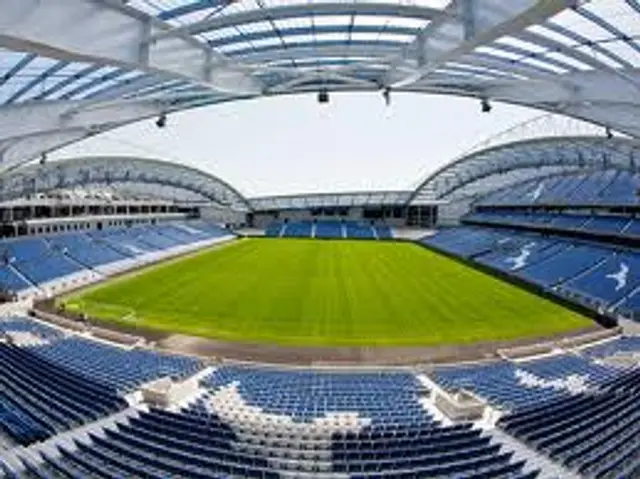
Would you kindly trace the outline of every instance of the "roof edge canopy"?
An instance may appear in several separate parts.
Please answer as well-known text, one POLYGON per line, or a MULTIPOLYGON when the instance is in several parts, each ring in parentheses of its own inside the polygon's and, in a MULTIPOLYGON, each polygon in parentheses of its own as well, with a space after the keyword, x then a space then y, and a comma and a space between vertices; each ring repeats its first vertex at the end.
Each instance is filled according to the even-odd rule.
POLYGON ((51 192, 58 190, 92 186, 118 186, 145 185, 145 191, 149 191, 149 187, 187 192, 189 197, 201 201, 209 201, 219 206, 246 212, 252 208, 246 198, 236 189, 218 177, 198 169, 177 163, 148 158, 120 156, 89 156, 72 158, 49 162, 42 165, 32 165, 5 173, 0 178, 0 199, 4 201, 23 197, 30 194, 51 192))

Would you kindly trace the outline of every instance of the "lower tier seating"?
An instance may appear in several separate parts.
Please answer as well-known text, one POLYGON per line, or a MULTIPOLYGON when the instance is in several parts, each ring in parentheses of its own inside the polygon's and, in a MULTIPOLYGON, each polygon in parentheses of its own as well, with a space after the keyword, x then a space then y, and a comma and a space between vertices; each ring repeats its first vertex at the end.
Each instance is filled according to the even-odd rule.
POLYGON ((419 384, 413 375, 406 373, 336 373, 316 371, 268 370, 259 368, 223 366, 202 382, 210 391, 193 404, 175 412, 153 408, 98 434, 89 433, 89 441, 75 440, 72 446, 58 446, 55 454, 41 454, 42 462, 31 459, 23 460, 32 477, 72 478, 94 476, 107 478, 128 477, 164 478, 169 477, 207 478, 234 477, 262 478, 291 477, 323 477, 386 478, 433 477, 534 479, 539 473, 534 469, 524 472, 525 461, 512 459, 514 454, 470 423, 444 426, 419 404, 419 384))
POLYGON ((9 316, 4 318, 0 318, 0 337, 9 333, 28 333, 42 340, 50 340, 57 339, 62 337, 62 333, 54 328, 33 320, 19 316, 9 316))
POLYGON ((638 293, 640 286, 640 253, 633 248, 593 242, 588 242, 555 235, 547 235, 535 232, 475 226, 463 226, 442 229, 435 235, 421 240, 423 244, 492 268, 505 274, 534 284, 547 291, 587 306, 598 311, 625 315, 632 318, 640 318, 640 297, 638 293))
POLYGON ((360 374, 334 374, 311 371, 282 371, 228 366, 219 368, 202 382, 214 397, 220 393, 236 392, 246 406, 259 408, 264 413, 285 415, 296 421, 308 421, 329 413, 345 411, 357 411, 374 423, 378 421, 385 422, 395 421, 420 422, 425 418, 425 412, 417 400, 423 388, 414 375, 406 373, 360 374))
POLYGON ((390 228, 386 225, 373 225, 351 220, 315 220, 313 221, 298 221, 280 222, 276 221, 269 224, 265 229, 265 236, 272 237, 288 237, 311 238, 338 239, 342 238, 359 239, 391 239, 393 236, 390 228))
POLYGON ((47 238, 22 238, 0 241, 0 250, 4 263, 0 265, 0 291, 9 294, 15 294, 65 277, 129 259, 130 260, 145 254, 165 250, 173 247, 190 244, 205 240, 232 235, 229 231, 213 224, 198 220, 185 222, 184 221, 126 228, 113 228, 87 233, 79 232, 48 236, 47 238))
MULTIPOLYGON (((535 479, 540 471, 492 434, 466 421, 451 423, 436 419, 426 401, 425 379, 405 371, 346 372, 322 369, 296 369, 242 365, 221 365, 201 379, 198 395, 169 410, 152 406, 124 412, 107 427, 96 426, 79 436, 67 437, 38 451, 13 456, 12 465, 0 463, 0 477, 58 479, 142 477, 146 478, 301 477, 403 478, 428 477, 483 479, 535 479), (25 467, 16 472, 16 460, 25 467)), ((508 361, 437 368, 432 377, 446 388, 464 387, 510 409, 498 423, 506 432, 577 473, 603 478, 637 477, 640 446, 640 369, 613 368, 593 361, 587 349, 583 355, 565 354, 516 363, 508 361)), ((107 385, 103 370, 87 360, 86 371, 80 372, 34 354, 35 348, 0 344, 0 364, 9 366, 0 371, 0 434, 9 434, 26 445, 127 407, 114 387, 107 385)), ((623 337, 607 341, 611 352, 636 347, 635 339, 623 337)), ((27 319, 11 319, 17 327, 30 332, 27 319)), ((132 363, 144 360, 124 350, 132 363)))
POLYGON ((29 347, 31 354, 76 374, 90 377, 121 392, 126 392, 134 389, 144 383, 160 377, 170 376, 176 379, 180 379, 193 374, 203 367, 202 363, 199 359, 160 353, 150 350, 127 350, 94 341, 78 338, 65 338, 43 344, 29 347))
POLYGON ((585 348, 580 351, 581 355, 592 358, 600 358, 633 353, 640 355, 640 336, 622 336, 585 348))
POLYGON ((318 238, 335 239, 344 237, 343 224, 338 221, 320 221, 315 224, 312 233, 314 238, 318 238))
POLYGON ((87 377, 59 367, 37 356, 27 349, 0 343, 0 386, 0 431, 6 433, 17 443, 26 445, 37 440, 41 440, 67 429, 92 421, 123 408, 126 404, 119 398, 114 389, 87 377))

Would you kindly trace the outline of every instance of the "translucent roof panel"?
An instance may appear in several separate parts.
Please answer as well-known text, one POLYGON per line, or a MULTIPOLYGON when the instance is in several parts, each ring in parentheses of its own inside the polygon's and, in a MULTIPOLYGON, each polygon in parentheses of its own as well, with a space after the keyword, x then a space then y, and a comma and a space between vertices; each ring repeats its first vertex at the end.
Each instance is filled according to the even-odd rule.
POLYGON ((301 209, 325 207, 357 207, 378 206, 382 205, 395 206, 406 204, 411 195, 411 191, 375 191, 373 192, 353 192, 318 194, 306 194, 262 197, 249 199, 252 209, 259 211, 266 211, 278 209, 301 209))
POLYGON ((95 2, 91 0, 66 0, 62 2, 34 2, 26 14, 23 0, 5 0, 0 21, 0 157, 8 158, 1 145, 11 144, 11 158, 23 162, 18 142, 9 142, 10 138, 27 137, 24 155, 33 155, 131 121, 172 111, 236 100, 281 94, 327 91, 403 91, 460 95, 490 101, 515 103, 586 120, 605 128, 640 138, 640 0, 599 0, 575 2, 544 2, 537 0, 475 0, 468 2, 441 0, 135 0, 124 2, 95 2), (68 101, 91 106, 92 113, 61 121, 45 103, 68 101), (30 124, 14 110, 20 106, 32 113, 36 102, 51 116, 32 114, 30 124), (111 102, 121 102, 123 111, 107 104, 111 102), (39 134, 43 147, 38 149, 39 134))

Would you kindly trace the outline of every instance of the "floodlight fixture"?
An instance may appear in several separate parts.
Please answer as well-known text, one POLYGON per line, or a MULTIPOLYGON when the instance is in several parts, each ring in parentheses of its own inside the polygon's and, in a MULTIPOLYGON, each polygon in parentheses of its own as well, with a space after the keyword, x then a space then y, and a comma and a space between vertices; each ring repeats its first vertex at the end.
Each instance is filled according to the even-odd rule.
POLYGON ((492 106, 488 98, 482 98, 481 101, 481 110, 483 113, 487 113, 491 112, 492 108, 492 106))
POLYGON ((155 123, 158 128, 162 128, 166 127, 167 123, 167 117, 166 113, 161 113, 155 123))

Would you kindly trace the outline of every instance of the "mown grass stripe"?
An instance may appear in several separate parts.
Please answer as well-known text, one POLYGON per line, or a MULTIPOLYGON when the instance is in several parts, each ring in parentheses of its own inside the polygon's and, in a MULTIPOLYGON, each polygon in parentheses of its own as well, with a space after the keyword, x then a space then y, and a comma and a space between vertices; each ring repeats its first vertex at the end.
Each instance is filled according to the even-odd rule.
POLYGON ((293 345, 386 345, 390 346, 456 344, 548 335, 588 326, 591 321, 548 300, 412 244, 357 241, 277 240, 252 239, 239 242, 232 247, 217 249, 113 281, 73 296, 68 300, 83 305, 87 312, 107 320, 131 324, 132 318, 145 327, 234 341, 259 341, 293 345), (108 311, 135 311, 126 320, 108 311))

